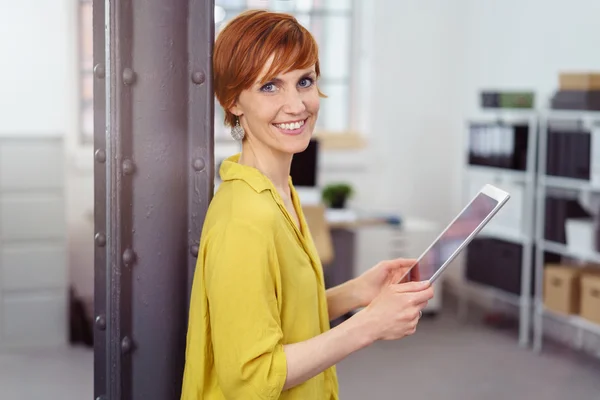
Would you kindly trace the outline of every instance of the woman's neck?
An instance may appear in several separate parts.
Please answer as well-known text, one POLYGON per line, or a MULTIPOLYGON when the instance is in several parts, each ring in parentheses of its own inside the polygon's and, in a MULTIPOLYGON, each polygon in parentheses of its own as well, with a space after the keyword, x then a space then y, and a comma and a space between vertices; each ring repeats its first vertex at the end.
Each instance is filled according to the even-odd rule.
POLYGON ((242 152, 239 161, 240 164, 256 168, 271 181, 281 196, 285 199, 290 197, 289 177, 292 159, 292 155, 275 151, 259 143, 251 143, 245 139, 242 144, 242 152))

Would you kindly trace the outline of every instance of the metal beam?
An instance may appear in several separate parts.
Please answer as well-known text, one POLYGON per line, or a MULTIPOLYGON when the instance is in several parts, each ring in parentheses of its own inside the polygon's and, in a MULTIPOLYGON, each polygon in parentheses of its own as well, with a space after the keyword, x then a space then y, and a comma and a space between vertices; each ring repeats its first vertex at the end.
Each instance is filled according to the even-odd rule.
POLYGON ((147 0, 143 2, 94 0, 95 126, 95 227, 96 231, 95 280, 95 397, 112 400, 131 399, 179 399, 184 357, 190 287, 197 254, 201 227, 213 190, 214 167, 212 61, 211 57, 214 38, 214 2, 205 0, 147 0))

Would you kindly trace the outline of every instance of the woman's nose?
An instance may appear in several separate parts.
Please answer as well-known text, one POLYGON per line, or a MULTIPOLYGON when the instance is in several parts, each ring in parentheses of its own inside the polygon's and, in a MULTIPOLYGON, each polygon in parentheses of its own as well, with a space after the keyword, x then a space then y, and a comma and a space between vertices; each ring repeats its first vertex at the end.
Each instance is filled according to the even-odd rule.
POLYGON ((291 90, 293 91, 289 91, 285 99, 285 103, 284 110, 286 113, 293 114, 299 114, 305 111, 306 107, 300 92, 296 90, 291 90))

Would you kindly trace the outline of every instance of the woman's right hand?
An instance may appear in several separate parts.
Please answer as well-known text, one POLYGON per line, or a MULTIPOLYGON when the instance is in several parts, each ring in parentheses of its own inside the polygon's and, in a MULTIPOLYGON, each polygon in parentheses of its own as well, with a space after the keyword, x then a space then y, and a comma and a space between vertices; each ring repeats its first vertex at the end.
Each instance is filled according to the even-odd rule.
POLYGON ((393 284, 383 289, 377 297, 365 308, 358 313, 355 317, 363 318, 364 326, 373 341, 382 340, 395 340, 414 334, 422 311, 433 296, 434 292, 430 282, 424 281, 420 282, 413 282, 393 284))

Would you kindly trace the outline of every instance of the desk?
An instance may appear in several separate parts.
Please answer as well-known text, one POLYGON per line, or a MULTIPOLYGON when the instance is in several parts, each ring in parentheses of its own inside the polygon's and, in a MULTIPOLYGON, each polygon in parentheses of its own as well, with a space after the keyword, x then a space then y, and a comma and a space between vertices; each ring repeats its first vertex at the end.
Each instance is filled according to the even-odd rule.
MULTIPOLYGON (((369 217, 371 218, 357 218, 350 221, 325 221, 330 234, 333 257, 330 262, 324 265, 324 271, 325 283, 327 288, 334 287, 350 280, 357 276, 356 269, 357 259, 357 234, 362 228, 375 227, 384 227, 388 226, 392 227, 385 218, 369 217)), ((337 325, 352 315, 348 314, 330 322, 332 327, 337 325)), ((387 254, 381 257, 386 258, 387 254)))
MULTIPOLYGON (((432 222, 409 218, 404 220, 400 226, 389 224, 385 218, 358 218, 351 222, 327 222, 324 226, 328 227, 333 256, 329 263, 324 263, 324 275, 327 288, 341 284, 360 275, 378 262, 386 259, 418 257, 430 244, 440 232, 442 226, 432 222)), ((440 310, 442 297, 440 280, 434 285, 436 294, 423 312, 433 314, 440 310)), ((332 326, 337 325, 349 316, 348 315, 332 322, 332 326)))

